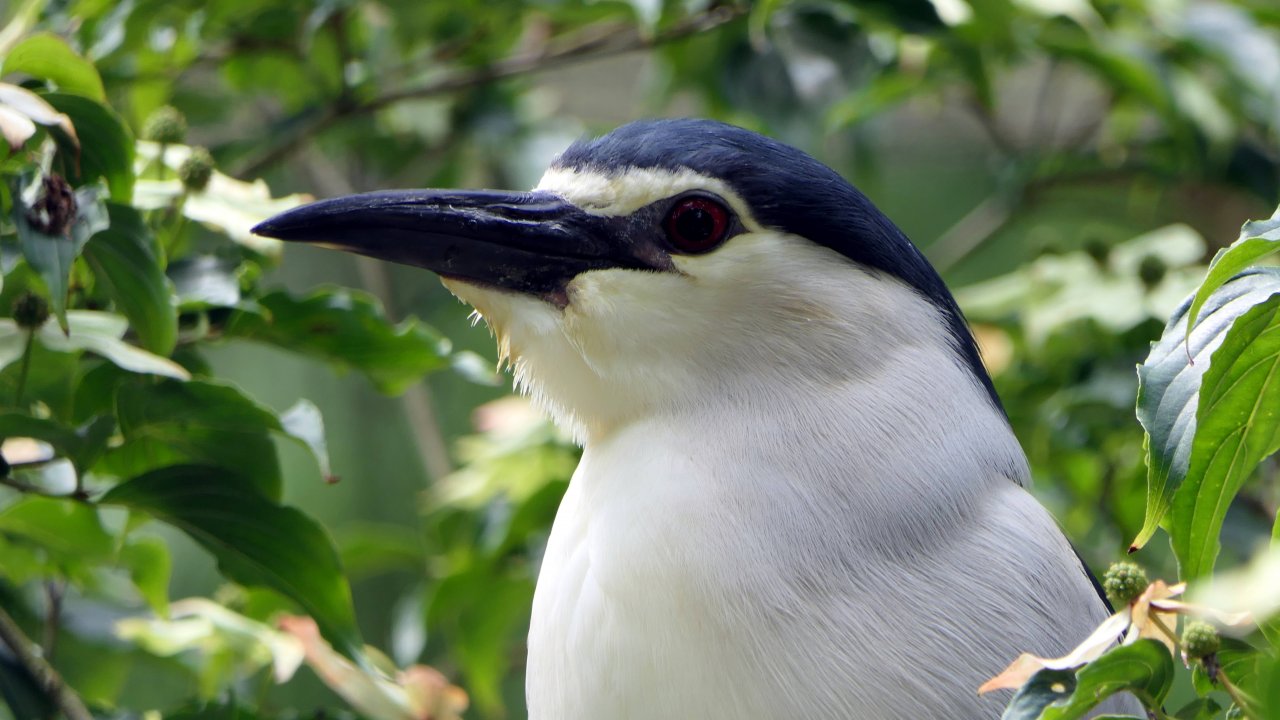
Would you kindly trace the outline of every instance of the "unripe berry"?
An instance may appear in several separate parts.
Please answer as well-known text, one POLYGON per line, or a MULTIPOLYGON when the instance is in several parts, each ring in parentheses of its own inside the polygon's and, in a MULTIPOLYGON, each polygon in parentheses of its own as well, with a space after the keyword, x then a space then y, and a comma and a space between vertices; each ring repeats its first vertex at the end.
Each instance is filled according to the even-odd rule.
POLYGON ((1125 562, 1113 563, 1104 576, 1103 587, 1110 600, 1118 607, 1127 606, 1139 597, 1148 586, 1149 582, 1145 571, 1135 563, 1125 562))
POLYGON ((208 150, 202 147, 193 147, 189 156, 180 164, 178 171, 178 176, 184 187, 189 190, 198 192, 205 189, 209 183, 215 168, 215 162, 208 150))
POLYGON ((1100 266, 1106 266, 1111 252, 1111 247, 1104 239, 1094 237, 1087 240, 1083 245, 1083 250, 1087 254, 1100 266))
POLYGON ((31 330, 41 327, 48 319, 50 312, 48 303, 43 297, 30 292, 26 292, 15 299, 12 308, 12 316, 16 324, 21 328, 31 330))
POLYGON ((143 126, 142 139, 164 144, 180 143, 184 140, 187 130, 187 122, 185 116, 173 106, 164 106, 154 111, 147 119, 143 126))
POLYGON ((1149 289, 1155 286, 1163 279, 1167 272, 1168 268, 1164 261, 1156 255, 1148 255, 1143 258, 1138 267, 1138 275, 1143 285, 1149 289))
POLYGON ((1182 635, 1182 645, 1187 658, 1201 659, 1218 652, 1222 641, 1217 630, 1213 625, 1202 621, 1192 620, 1185 623, 1182 635))

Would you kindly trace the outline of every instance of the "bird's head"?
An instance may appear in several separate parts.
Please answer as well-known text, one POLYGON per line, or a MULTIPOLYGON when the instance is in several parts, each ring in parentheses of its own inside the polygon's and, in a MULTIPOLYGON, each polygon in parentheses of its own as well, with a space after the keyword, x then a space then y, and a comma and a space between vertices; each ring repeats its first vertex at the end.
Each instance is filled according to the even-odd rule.
POLYGON ((744 129, 702 119, 634 122, 598 139, 579 142, 562 153, 532 192, 434 190, 377 192, 322 201, 273 217, 254 230, 264 236, 311 242, 433 270, 488 323, 522 387, 579 437, 588 440, 633 419, 723 402, 765 408, 785 394, 809 392, 833 394, 854 383, 887 385, 884 379, 910 371, 912 382, 959 382, 976 403, 999 415, 999 404, 960 312, 938 275, 898 228, 837 173, 802 152, 744 129))

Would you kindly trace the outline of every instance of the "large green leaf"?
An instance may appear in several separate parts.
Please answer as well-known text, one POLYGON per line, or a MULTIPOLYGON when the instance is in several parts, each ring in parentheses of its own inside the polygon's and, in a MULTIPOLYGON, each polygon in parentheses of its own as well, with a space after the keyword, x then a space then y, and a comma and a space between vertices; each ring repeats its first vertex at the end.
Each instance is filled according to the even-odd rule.
POLYGON ((43 32, 31 35, 20 42, 5 56, 2 74, 24 73, 33 77, 51 81, 63 92, 76 94, 104 103, 106 96, 102 80, 93 64, 80 56, 62 39, 50 33, 43 32))
POLYGON ((95 275, 117 307, 130 321, 131 328, 145 349, 165 357, 173 351, 177 337, 177 311, 169 283, 159 264, 159 253, 151 234, 139 213, 129 206, 111 202, 106 204, 110 219, 110 227, 94 235, 85 247, 83 252, 95 275))
MULTIPOLYGON (((109 223, 105 204, 100 201, 98 188, 82 188, 74 193, 76 209, 74 218, 66 228, 47 232, 33 221, 33 209, 28 201, 35 202, 35 198, 29 198, 13 204, 13 217, 23 254, 28 263, 41 277, 49 291, 50 306, 64 331, 68 330, 66 317, 69 281, 73 263, 91 236, 107 227, 109 223)), ((46 192, 43 187, 38 194, 46 192)))
MULTIPOLYGON (((1138 368, 1139 384, 1137 416, 1147 434, 1148 485, 1146 515, 1143 527, 1132 546, 1141 547, 1152 536, 1170 508, 1175 493, 1187 477, 1198 432, 1198 407, 1213 408, 1213 404, 1201 405, 1201 384, 1214 356, 1239 317, 1280 290, 1280 270, 1262 269, 1243 274, 1224 284, 1206 300, 1195 327, 1189 335, 1186 331, 1189 300, 1170 319, 1159 342, 1154 345, 1145 362, 1138 368)), ((1218 408, 1224 412, 1237 412, 1241 407, 1232 401, 1218 408)), ((1231 387, 1220 387, 1222 391, 1230 391, 1231 387)))
POLYGON ((1091 710, 1108 697, 1123 692, 1131 693, 1151 707, 1159 707, 1172 686, 1174 675, 1174 662, 1167 648, 1157 641, 1144 638, 1130 645, 1115 648, 1077 671, 1044 669, 1038 672, 1016 694, 1002 716, 1002 720, 1072 720, 1086 716, 1091 710))
POLYGON ((133 166, 135 147, 132 135, 122 119, 108 107, 88 98, 66 93, 48 93, 41 96, 60 112, 70 117, 80 141, 80 147, 76 155, 78 162, 69 165, 69 169, 79 169, 71 178, 76 186, 101 178, 107 182, 111 199, 122 204, 132 202, 135 175, 133 166))
POLYGON ((134 537, 120 550, 120 562, 128 571, 132 580, 140 595, 157 614, 163 616, 167 616, 169 603, 168 588, 171 574, 172 562, 168 546, 163 540, 157 537, 134 537))
POLYGON ((1200 310, 1209 296, 1228 280, 1269 254, 1280 251, 1280 207, 1269 220, 1251 221, 1244 224, 1239 237, 1232 245, 1216 252, 1205 279, 1195 294, 1188 312, 1189 322, 1194 326, 1200 310))
POLYGON ((361 641, 354 614, 350 591, 332 540, 318 523, 294 508, 279 505, 261 493, 257 482, 224 468, 205 465, 183 465, 159 469, 128 480, 112 489, 101 501, 106 504, 121 505, 150 514, 184 531, 215 556, 224 575, 241 585, 270 587, 295 601, 311 615, 327 639, 340 651, 351 657, 360 657, 361 641))
POLYGON ((365 373, 382 392, 401 393, 428 372, 447 367, 448 343, 432 330, 412 319, 393 326, 386 318, 378 302, 369 295, 348 290, 330 288, 316 291, 300 299, 283 292, 271 293, 258 300, 263 311, 239 310, 228 320, 226 335, 260 341, 321 358, 345 368, 353 368, 365 373))
POLYGON ((65 560, 74 562, 109 558, 113 547, 113 539, 102 526, 97 509, 87 504, 69 499, 28 496, 0 511, 0 533, 22 536, 39 544, 49 552, 65 560))
POLYGON ((1263 664, 1267 665, 1262 672, 1259 687, 1263 690, 1259 699, 1262 710, 1261 717, 1272 718, 1280 717, 1280 656, 1263 664))
POLYGON ((116 403, 123 443, 108 454, 104 469, 117 476, 128 477, 173 464, 195 464, 221 467, 253 482, 264 498, 280 498, 282 481, 276 447, 271 432, 284 432, 280 421, 270 409, 260 405, 233 386, 200 380, 187 382, 131 383, 118 388, 116 403))
POLYGON ((1218 539, 1229 505, 1260 462, 1280 449, 1280 271, 1270 273, 1272 295, 1250 308, 1234 322, 1219 348, 1214 352, 1202 379, 1196 413, 1196 427, 1186 476, 1173 495, 1169 529, 1182 578, 1191 579, 1211 573, 1220 547, 1218 539))

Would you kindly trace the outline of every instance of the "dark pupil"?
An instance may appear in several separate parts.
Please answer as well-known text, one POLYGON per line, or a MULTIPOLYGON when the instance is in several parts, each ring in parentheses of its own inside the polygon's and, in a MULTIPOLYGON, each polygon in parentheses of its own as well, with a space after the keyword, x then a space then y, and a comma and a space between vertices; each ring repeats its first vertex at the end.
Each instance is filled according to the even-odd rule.
POLYGON ((701 207, 691 207, 678 214, 674 223, 676 232, 681 239, 697 242, 709 239, 714 231, 715 227, 715 219, 711 213, 701 207))

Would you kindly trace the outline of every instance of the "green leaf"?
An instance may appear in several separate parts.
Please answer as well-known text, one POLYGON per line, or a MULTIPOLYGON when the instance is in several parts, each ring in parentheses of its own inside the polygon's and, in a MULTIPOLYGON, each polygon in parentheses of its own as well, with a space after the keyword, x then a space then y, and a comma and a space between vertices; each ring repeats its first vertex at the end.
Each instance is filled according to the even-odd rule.
POLYGON ((151 352, 167 357, 175 348, 177 337, 177 313, 169 283, 159 264, 159 253, 153 238, 140 213, 128 206, 110 202, 106 205, 110 218, 110 227, 94 235, 84 249, 84 257, 93 269, 95 275, 117 307, 128 319, 142 346, 151 352))
POLYGON ((828 128, 834 130, 861 122, 930 89, 929 80, 900 73, 887 73, 876 77, 840 101, 834 104, 827 114, 826 123, 828 128))
POLYGON ((1116 647, 1075 672, 1044 669, 1037 673, 1019 690, 1002 716, 1002 720, 1071 720, 1084 717, 1104 699, 1120 692, 1130 692, 1149 707, 1159 707, 1172 686, 1175 671, 1172 656, 1162 644, 1155 640, 1144 639, 1127 646, 1116 647))
POLYGON ((30 214, 34 212, 28 203, 35 198, 18 201, 18 193, 14 195, 13 216, 23 254, 28 263, 39 275, 49 290, 51 308, 64 331, 68 330, 66 315, 69 281, 73 263, 91 236, 107 227, 109 222, 105 206, 100 200, 98 188, 83 188, 75 192, 76 212, 75 218, 66 230, 51 234, 33 225, 30 214))
MULTIPOLYGON (((50 416, 63 421, 63 425, 72 425, 71 412, 73 397, 76 390, 76 378, 80 355, 51 351, 38 342, 33 345, 30 364, 23 385, 21 406, 15 405, 17 387, 22 374, 20 363, 8 363, 8 357, 13 347, 25 342, 25 331, 21 332, 10 321, 0 320, 0 351, 6 355, 0 375, 0 408, 28 413, 32 403, 38 402, 49 409, 50 416)), ((53 334, 61 335, 55 324, 51 323, 47 326, 53 334)), ((91 413, 76 419, 83 422, 100 413, 91 413)))
POLYGON ((132 383, 118 388, 116 406, 124 442, 109 453, 104 469, 118 476, 128 477, 169 465, 192 464, 221 467, 252 481, 264 498, 279 499, 282 485, 277 450, 270 433, 283 431, 280 421, 270 409, 260 405, 234 387, 209 381, 194 380, 187 382, 132 383))
POLYGON ((1219 535, 1229 505, 1260 462, 1280 449, 1280 271, 1271 274, 1273 295, 1242 313, 1230 328, 1203 375, 1196 412, 1196 426, 1186 476, 1173 495, 1170 516, 1170 532, 1182 579, 1195 579, 1211 572, 1219 551, 1219 535))
POLYGON ((1213 698, 1198 698, 1177 711, 1173 716, 1179 720, 1215 720, 1223 709, 1213 698))
POLYGON ((131 579, 142 597, 157 615, 164 617, 168 616, 169 599, 168 592, 172 563, 168 548, 164 541, 156 537, 134 537, 121 549, 120 562, 129 571, 131 579))
POLYGON ((422 540, 417 532, 401 525, 372 523, 348 523, 337 532, 338 545, 344 566, 351 577, 368 577, 390 572, 421 572, 427 562, 422 545, 422 540))
POLYGON ((350 591, 331 539, 317 522, 295 509, 274 503, 260 492, 257 482, 223 468, 203 465, 185 465, 159 469, 134 478, 115 487, 103 497, 102 502, 149 513, 187 533, 215 556, 226 577, 243 585, 270 587, 295 601, 311 615, 326 638, 341 652, 352 658, 360 656, 361 641, 354 614, 350 591))
POLYGON ((99 519, 97 509, 84 503, 68 499, 28 496, 0 511, 0 532, 25 537, 41 545, 48 551, 69 562, 109 558, 114 545, 113 538, 104 529, 99 519))
POLYGON ((134 139, 124 122, 114 111, 102 104, 81 96, 63 93, 48 93, 41 96, 59 111, 70 117, 79 137, 80 147, 75 156, 79 162, 68 164, 68 171, 78 170, 69 176, 75 186, 83 185, 100 177, 106 180, 112 201, 128 204, 132 202, 135 177, 133 168, 135 148, 134 139))
MULTIPOLYGON (((1238 318, 1250 308, 1264 301, 1280 288, 1280 271, 1261 269, 1239 276, 1223 285, 1209 297, 1190 336, 1186 332, 1189 300, 1172 316, 1161 337, 1138 370, 1139 382, 1137 416, 1145 431, 1148 469, 1146 514, 1143 526, 1133 544, 1134 550, 1146 543, 1159 526, 1170 507, 1175 493, 1187 476, 1197 435, 1197 418, 1202 380, 1211 363, 1211 359, 1238 318)), ((1222 409, 1237 409, 1234 404, 1222 409)))
POLYGON ((24 73, 33 77, 53 82, 61 91, 86 97, 99 102, 105 102, 106 96, 102 80, 93 64, 80 56, 62 39, 48 32, 41 32, 29 36, 14 47, 5 58, 1 74, 24 73))
POLYGON ((1042 669, 1036 673, 1018 690, 1001 716, 1001 720, 1037 720, 1048 706, 1057 701, 1069 698, 1077 685, 1075 673, 1069 670, 1042 669))
POLYGON ((428 372, 447 367, 448 343, 432 330, 412 319, 393 326, 389 323, 377 301, 367 294, 341 289, 320 289, 298 300, 282 291, 269 294, 258 300, 265 313, 240 310, 228 320, 225 335, 259 341, 324 359, 344 368, 354 368, 366 374, 380 391, 392 394, 402 392, 428 372))
POLYGON ((1280 657, 1270 659, 1269 666, 1261 672, 1259 686, 1262 690, 1259 700, 1262 710, 1259 717, 1272 718, 1280 717, 1280 657))
POLYGON ((1231 246, 1219 250, 1211 262, 1205 279, 1195 294, 1188 312, 1189 322, 1194 326, 1201 308, 1210 295, 1229 279, 1264 257, 1280 250, 1280 207, 1269 220, 1247 222, 1242 228, 1239 238, 1231 246))

